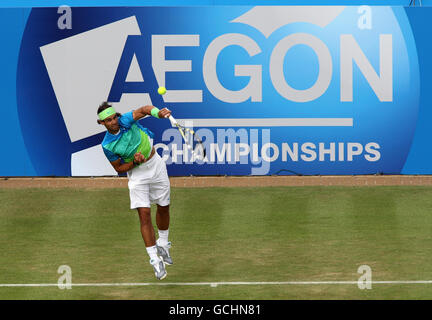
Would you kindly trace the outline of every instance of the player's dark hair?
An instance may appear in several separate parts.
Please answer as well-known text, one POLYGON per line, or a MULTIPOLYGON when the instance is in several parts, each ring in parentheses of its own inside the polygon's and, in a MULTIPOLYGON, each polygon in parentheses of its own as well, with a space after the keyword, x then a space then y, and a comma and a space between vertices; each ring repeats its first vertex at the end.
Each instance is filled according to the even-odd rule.
MULTIPOLYGON (((98 107, 97 114, 98 114, 108 108, 112 107, 112 105, 111 105, 106 101, 105 101, 98 107)), ((119 116, 120 118, 121 114, 117 112, 116 114, 118 118, 119 116)), ((98 124, 100 120, 97 120, 98 124)))
POLYGON ((112 107, 112 105, 111 105, 106 101, 105 101, 98 107, 97 114, 98 114, 106 109, 110 107, 112 107))

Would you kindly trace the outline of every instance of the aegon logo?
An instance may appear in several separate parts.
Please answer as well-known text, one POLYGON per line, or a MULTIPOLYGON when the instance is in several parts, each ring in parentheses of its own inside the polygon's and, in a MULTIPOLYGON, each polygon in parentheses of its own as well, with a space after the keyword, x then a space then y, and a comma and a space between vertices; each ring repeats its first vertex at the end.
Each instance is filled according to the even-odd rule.
MULTIPOLYGON (((290 32, 282 37, 272 48, 266 48, 266 56, 260 57, 262 64, 234 64, 234 78, 248 78, 248 82, 243 88, 235 90, 226 87, 220 79, 221 73, 228 73, 227 61, 220 57, 226 49, 236 47, 237 60, 243 61, 246 54, 251 60, 263 52, 262 47, 249 35, 234 33, 222 34, 209 41, 203 54, 193 56, 195 66, 201 63, 203 83, 183 83, 182 87, 195 86, 181 89, 166 85, 166 73, 192 72, 192 60, 166 59, 166 51, 188 47, 200 48, 201 34, 142 35, 136 16, 132 16, 41 47, 41 52, 72 142, 101 132, 102 128, 94 125, 93 107, 105 99, 115 103, 120 112, 129 111, 131 107, 153 102, 149 94, 161 86, 167 87, 168 91, 163 97, 164 103, 203 103, 203 87, 222 103, 264 102, 263 93, 264 79, 270 82, 278 94, 287 101, 298 103, 312 102, 323 96, 333 81, 340 84, 339 102, 352 102, 354 91, 354 69, 358 68, 379 102, 393 102, 393 34, 383 34, 368 40, 368 46, 378 47, 379 64, 377 73, 370 60, 371 53, 368 57, 352 34, 330 34, 334 58, 325 42, 315 35, 304 32, 290 32), (302 46, 309 48, 316 55, 318 72, 315 81, 308 88, 299 89, 287 79, 284 67, 285 60, 290 51, 302 46), (339 77, 333 75, 333 71, 336 67, 332 62, 338 58, 339 77), (339 51, 334 53, 334 36, 338 37, 339 51), (65 62, 61 57, 67 57, 68 71, 64 71, 65 62), (225 64, 223 69, 217 68, 220 63, 225 64), (75 89, 73 95, 69 92, 71 87, 75 89), (264 73, 270 75, 263 78, 264 73), (269 61, 263 61, 267 56, 269 61)), ((304 23, 324 29, 344 11, 344 7, 255 7, 230 22, 251 26, 261 32, 267 41, 274 41, 271 36, 284 26, 304 23)), ((336 125, 352 126, 352 118, 336 119, 336 125)), ((304 63, 316 65, 300 56, 296 55, 304 63)), ((307 74, 314 74, 314 70, 307 70, 307 74)), ((352 24, 357 25, 357 21, 353 19, 352 24)), ((326 119, 323 125, 329 125, 326 119)))
MULTIPOLYGON (((281 96, 287 100, 295 102, 310 102, 322 96, 328 88, 333 78, 333 66, 332 57, 326 44, 316 36, 306 33, 293 33, 282 38, 273 49, 268 64, 270 77, 272 85, 281 96), (312 49, 318 60, 318 75, 315 82, 311 87, 301 90, 296 89, 286 81, 283 65, 288 51, 297 45, 304 45, 312 49)), ((202 63, 203 79, 208 90, 218 100, 228 103, 240 103, 249 100, 253 102, 262 102, 263 65, 244 64, 234 66, 234 76, 239 77, 249 77, 249 82, 243 89, 233 91, 224 87, 218 76, 217 62, 222 51, 231 46, 238 46, 252 58, 262 52, 258 43, 247 35, 236 33, 219 35, 206 47, 202 63)), ((366 55, 352 34, 341 34, 339 38, 340 70, 340 102, 353 102, 353 67, 357 66, 380 101, 393 101, 393 47, 391 34, 381 34, 378 39, 371 39, 379 49, 379 73, 375 71, 366 55)), ((257 7, 231 22, 252 23, 254 19, 271 15, 277 11, 283 11, 282 20, 274 19, 267 20, 263 23, 253 26, 264 33, 268 38, 268 28, 273 33, 275 28, 279 28, 288 23, 301 22, 302 17, 304 21, 324 27, 344 9, 340 7, 323 8, 319 7, 306 8, 298 7, 257 7), (324 14, 327 20, 323 21, 324 14)), ((145 93, 146 86, 140 85, 138 80, 144 80, 140 66, 147 63, 143 48, 149 44, 141 43, 131 35, 126 42, 109 97, 119 102, 123 93, 145 93), (127 82, 134 82, 133 86, 127 86, 127 82), (130 70, 126 74, 123 70, 130 70)), ((152 35, 151 48, 151 64, 159 85, 165 86, 166 72, 192 72, 192 60, 168 60, 165 56, 166 49, 176 47, 200 47, 200 34, 191 35, 152 35)), ((169 90, 165 98, 165 102, 203 102, 202 90, 195 89, 191 90, 169 90)))

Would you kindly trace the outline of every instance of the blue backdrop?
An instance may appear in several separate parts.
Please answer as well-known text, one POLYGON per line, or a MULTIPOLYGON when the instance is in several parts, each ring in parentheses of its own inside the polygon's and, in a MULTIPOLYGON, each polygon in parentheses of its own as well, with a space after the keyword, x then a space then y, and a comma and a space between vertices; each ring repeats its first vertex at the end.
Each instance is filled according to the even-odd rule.
MULTIPOLYGON (((314 0, 166 0, 162 1, 158 0, 106 0, 102 1, 94 0, 70 0, 66 1, 56 0, 46 0, 42 1, 30 0, 4 0, 0 2, 0 7, 57 7, 63 5, 86 7, 103 6, 189 6, 193 5, 198 6, 225 5, 313 5, 376 5, 399 6, 409 6, 411 0, 334 0, 330 1, 314 0)), ((421 3, 424 7, 432 5, 432 0, 422 0, 421 3)), ((420 1, 416 0, 416 6, 420 5, 420 1)))
MULTIPOLYGON (((96 124, 96 105, 86 101, 110 100, 123 112, 129 111, 127 103, 138 97, 146 97, 157 107, 168 106, 177 118, 184 121, 193 120, 193 126, 204 139, 208 154, 206 161, 194 160, 183 148, 179 136, 166 120, 142 119, 142 124, 154 131, 158 152, 167 160, 169 175, 330 174, 430 174, 432 170, 429 145, 431 113, 430 56, 432 52, 427 26, 432 14, 425 0, 422 8, 376 6, 367 8, 354 6, 362 1, 343 1, 331 3, 354 5, 347 7, 331 7, 320 15, 315 14, 323 8, 312 7, 276 9, 280 12, 245 6, 218 6, 222 1, 208 1, 207 6, 177 7, 111 7, 73 8, 70 29, 63 12, 56 8, 0 8, 3 76, 1 80, 7 138, 4 143, 0 176, 44 176, 101 175, 100 170, 92 174, 92 161, 101 161, 91 150, 99 145, 105 133, 96 124), (162 97, 155 92, 162 82, 173 95, 162 97), (96 70, 105 76, 95 77, 96 70)), ((122 5, 121 1, 112 1, 104 5, 122 5)), ((43 5, 56 6, 57 1, 47 1, 43 5)), ((75 0, 71 5, 84 5, 75 0)), ((393 1, 396 6, 406 2, 393 1)), ((204 3, 189 1, 192 5, 204 3)))

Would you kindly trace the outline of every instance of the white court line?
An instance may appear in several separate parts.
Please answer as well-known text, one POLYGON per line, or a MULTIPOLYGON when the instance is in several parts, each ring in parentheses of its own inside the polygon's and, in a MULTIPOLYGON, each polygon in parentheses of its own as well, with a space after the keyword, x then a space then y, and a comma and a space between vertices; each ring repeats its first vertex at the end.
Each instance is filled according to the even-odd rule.
POLYGON ((314 127, 324 126, 337 127, 353 127, 353 118, 254 118, 234 118, 226 119, 219 118, 215 119, 176 119, 181 125, 185 125, 193 124, 194 127, 291 127, 289 126, 303 127, 307 126, 314 127))
MULTIPOLYGON (((161 282, 139 283, 71 283, 70 285, 74 287, 87 287, 132 286, 209 286, 214 287, 224 285, 327 285, 335 285, 356 284, 360 283, 357 281, 286 281, 282 282, 161 282)), ((378 284, 432 284, 432 280, 398 280, 394 281, 371 281, 371 285, 378 284)), ((57 287, 60 285, 56 283, 43 283, 39 284, 0 284, 0 287, 57 287)), ((66 283, 61 283, 60 286, 66 286, 66 283)))

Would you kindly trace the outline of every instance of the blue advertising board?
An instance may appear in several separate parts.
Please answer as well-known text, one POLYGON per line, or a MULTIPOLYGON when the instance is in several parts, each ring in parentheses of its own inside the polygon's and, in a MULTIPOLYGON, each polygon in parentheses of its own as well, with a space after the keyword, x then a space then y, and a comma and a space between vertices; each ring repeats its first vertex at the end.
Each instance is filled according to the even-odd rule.
POLYGON ((203 139, 208 154, 204 160, 194 158, 185 146, 179 133, 166 119, 144 118, 139 122, 155 133, 154 146, 167 163, 170 176, 199 175, 287 175, 416 174, 430 174, 432 169, 428 144, 431 133, 429 122, 432 118, 429 106, 432 100, 429 75, 432 67, 428 59, 432 50, 426 27, 432 15, 431 9, 382 6, 255 6, 127 7, 61 7, 44 8, 0 8, 3 68, 2 87, 7 138, 4 146, 0 176, 94 176, 116 174, 100 148, 105 128, 97 123, 97 106, 107 99, 119 112, 124 113, 146 104, 169 108, 180 122, 194 129, 203 139), (161 97, 157 92, 158 86, 165 86, 168 92, 161 97))
POLYGON ((91 7, 136 6, 211 6, 256 5, 320 5, 342 5, 349 6, 372 5, 377 6, 381 5, 390 6, 431 6, 432 0, 342 0, 334 0, 330 1, 316 0, 163 0, 102 0, 46 0, 42 1, 32 0, 1 0, 0 7, 7 7, 11 8, 22 7, 58 7, 63 5, 67 5, 73 7, 91 7))

